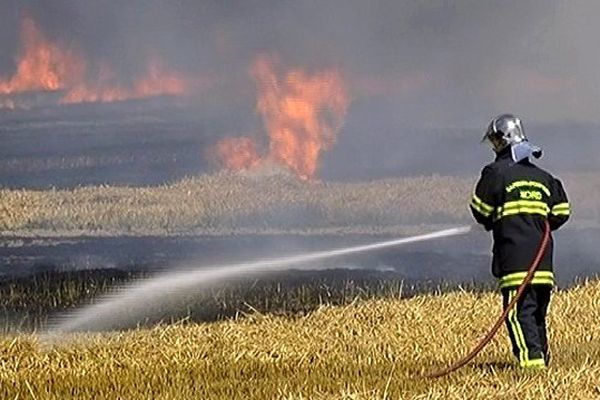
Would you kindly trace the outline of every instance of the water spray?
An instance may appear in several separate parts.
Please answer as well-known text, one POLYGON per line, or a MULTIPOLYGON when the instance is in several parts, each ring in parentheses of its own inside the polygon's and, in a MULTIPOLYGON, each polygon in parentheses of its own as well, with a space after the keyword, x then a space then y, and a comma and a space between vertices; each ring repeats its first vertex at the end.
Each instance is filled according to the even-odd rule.
POLYGON ((214 284, 225 279, 240 276, 245 276, 289 269, 290 266, 347 255, 360 253, 398 246, 406 244, 466 234, 471 231, 472 226, 462 226, 420 235, 369 244, 318 252, 230 265, 218 266, 210 268, 199 268, 192 270, 167 273, 145 281, 134 283, 113 294, 107 296, 98 303, 75 311, 58 320, 56 324, 47 332, 50 338, 58 336, 62 333, 101 330, 120 321, 129 321, 136 315, 142 315, 153 307, 153 302, 157 304, 168 295, 179 295, 203 285, 214 284))

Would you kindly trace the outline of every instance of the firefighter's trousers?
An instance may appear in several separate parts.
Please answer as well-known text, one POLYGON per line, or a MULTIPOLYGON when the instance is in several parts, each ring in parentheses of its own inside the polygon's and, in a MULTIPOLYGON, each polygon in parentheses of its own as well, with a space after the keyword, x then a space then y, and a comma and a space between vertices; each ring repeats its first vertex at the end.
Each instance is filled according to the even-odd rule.
MULTIPOLYGON (((512 345, 513 352, 519 361, 520 366, 526 368, 544 368, 548 362, 549 353, 546 324, 546 316, 551 294, 552 286, 541 284, 528 285, 514 308, 508 313, 507 324, 509 335, 512 345)), ((504 309, 516 294, 518 287, 502 288, 504 309)))

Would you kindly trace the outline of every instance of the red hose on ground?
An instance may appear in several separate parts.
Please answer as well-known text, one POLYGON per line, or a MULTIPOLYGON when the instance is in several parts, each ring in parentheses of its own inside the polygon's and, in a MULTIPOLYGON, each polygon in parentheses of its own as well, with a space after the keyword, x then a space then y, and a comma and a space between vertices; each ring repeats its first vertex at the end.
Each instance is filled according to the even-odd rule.
POLYGON ((535 272, 539 265, 547 247, 550 236, 550 226, 546 219, 543 237, 540 243, 535 256, 522 283, 518 288, 517 292, 505 309, 495 324, 487 334, 466 356, 444 369, 427 373, 423 375, 426 378, 438 378, 449 374, 457 370, 465 365, 473 359, 491 340, 505 321, 509 313, 521 297, 526 287, 531 281, 535 272))

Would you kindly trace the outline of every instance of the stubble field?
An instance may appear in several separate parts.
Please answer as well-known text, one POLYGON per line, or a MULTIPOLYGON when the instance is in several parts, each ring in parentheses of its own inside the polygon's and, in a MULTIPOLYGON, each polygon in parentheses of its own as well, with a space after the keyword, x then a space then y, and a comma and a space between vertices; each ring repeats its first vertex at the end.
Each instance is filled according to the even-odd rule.
MULTIPOLYGON (((552 304, 550 323, 553 357, 550 369, 528 374, 515 368, 506 335, 503 331, 473 363, 453 375, 434 381, 421 378, 421 373, 445 366, 462 355, 482 336, 500 311, 499 294, 488 291, 463 291, 403 298, 401 285, 353 291, 343 285, 337 299, 321 297, 331 288, 317 285, 313 291, 301 285, 292 292, 273 283, 272 288, 253 295, 253 304, 264 304, 258 309, 231 297, 208 296, 216 315, 204 322, 184 318, 181 322, 102 333, 84 333, 49 343, 40 334, 4 332, 0 337, 0 398, 64 399, 139 398, 176 399, 182 398, 381 399, 488 399, 529 398, 584 399, 600 398, 600 284, 596 281, 557 291, 552 304)), ((365 183, 307 183, 285 175, 260 176, 219 174, 192 178, 168 185, 149 187, 85 187, 68 190, 0 190, 0 229, 3 235, 149 235, 269 233, 410 233, 427 224, 449 225, 469 221, 467 205, 474 181, 466 178, 435 176, 391 179, 365 183)), ((10 311, 61 309, 65 310, 108 290, 113 283, 100 279, 88 282, 70 279, 51 282, 61 288, 45 291, 24 283, 3 286, 3 307, 10 311)), ((597 224, 600 219, 600 178, 591 174, 563 177, 573 205, 576 224, 597 224)), ((41 280, 33 286, 51 287, 41 280)))
MULTIPOLYGON (((266 176, 221 173, 186 179, 169 185, 145 187, 126 187, 94 186, 63 190, 0 190, 0 232, 7 234, 135 234, 158 235, 187 234, 217 234, 291 232, 314 233, 326 232, 341 233, 355 232, 370 233, 392 232, 423 224, 452 224, 469 221, 468 202, 474 183, 473 179, 447 176, 427 176, 400 178, 360 183, 310 183, 282 174, 266 176)), ((594 174, 577 174, 563 179, 573 205, 574 215, 579 221, 600 222, 600 177, 594 174)))
POLYGON ((443 366, 464 354, 491 324, 499 311, 500 302, 498 294, 457 292, 439 296, 419 296, 409 299, 390 298, 357 302, 344 306, 323 306, 304 316, 276 316, 254 312, 237 319, 211 323, 165 325, 119 333, 81 334, 74 337, 60 337, 58 342, 46 343, 34 335, 5 336, 0 339, 0 398, 65 399, 142 398, 171 399, 192 398, 215 399, 229 398, 250 399, 280 398, 285 399, 329 398, 350 399, 507 399, 511 398, 592 399, 600 397, 600 283, 593 282, 555 295, 549 320, 553 355, 552 365, 546 370, 533 373, 519 371, 514 365, 505 333, 500 334, 473 363, 453 375, 437 380, 422 379, 420 374, 443 366))

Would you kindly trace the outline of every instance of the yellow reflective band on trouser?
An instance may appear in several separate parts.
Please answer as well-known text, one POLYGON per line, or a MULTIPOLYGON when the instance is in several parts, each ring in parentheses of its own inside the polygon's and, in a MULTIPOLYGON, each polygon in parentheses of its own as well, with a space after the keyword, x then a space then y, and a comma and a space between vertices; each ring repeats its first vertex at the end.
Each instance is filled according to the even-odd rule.
POLYGON ((493 207, 488 204, 484 202, 475 194, 473 194, 472 199, 470 205, 477 211, 481 214, 486 217, 488 217, 493 213, 494 209, 494 207, 493 207))
POLYGON ((554 215, 570 216, 570 206, 568 202, 563 202, 565 203, 560 203, 553 206, 551 212, 554 215))
POLYGON ((532 187, 537 188, 543 191, 547 196, 551 196, 551 193, 549 189, 543 184, 539 182, 533 181, 517 181, 510 184, 510 185, 506 187, 506 191, 509 193, 518 188, 523 187, 532 187))
MULTIPOLYGON (((520 286, 527 274, 527 272, 516 272, 518 273, 513 273, 500 277, 500 288, 502 289, 510 287, 515 287, 520 286)), ((554 286, 554 275, 552 271, 536 271, 530 284, 536 285, 537 284, 554 286)))
POLYGON ((544 369, 546 366, 545 361, 542 357, 538 359, 531 359, 524 362, 520 362, 520 367, 524 368, 533 369, 544 369))
POLYGON ((547 216, 550 210, 547 204, 541 201, 525 200, 518 200, 505 203, 505 204, 497 209, 496 216, 496 220, 500 219, 507 216, 521 214, 538 214, 543 216, 547 216))
MULTIPOLYGON (((529 362, 529 353, 523 333, 519 322, 517 317, 517 313, 518 303, 509 311, 508 318, 509 324, 512 332, 519 355, 519 362, 521 366, 529 362)), ((515 296, 517 291, 512 289, 509 293, 509 304, 515 296)))

